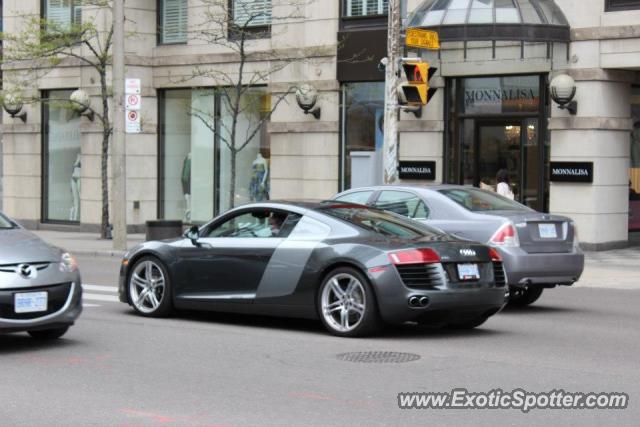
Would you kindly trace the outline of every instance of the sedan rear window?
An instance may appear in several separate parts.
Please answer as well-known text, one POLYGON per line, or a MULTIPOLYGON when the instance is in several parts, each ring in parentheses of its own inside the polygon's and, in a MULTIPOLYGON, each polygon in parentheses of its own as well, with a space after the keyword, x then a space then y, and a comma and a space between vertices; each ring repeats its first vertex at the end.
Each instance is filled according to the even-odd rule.
POLYGON ((409 219, 399 215, 372 208, 362 206, 347 204, 331 204, 319 209, 324 213, 336 217, 376 233, 387 236, 415 239, 425 237, 444 236, 443 232, 439 230, 409 219))
POLYGON ((531 209, 514 201, 488 191, 472 188, 457 188, 455 189, 442 189, 438 191, 453 201, 467 209, 474 212, 489 211, 519 211, 530 212, 531 209))
POLYGON ((4 215, 0 214, 0 229, 10 229, 15 228, 15 225, 7 218, 4 215))

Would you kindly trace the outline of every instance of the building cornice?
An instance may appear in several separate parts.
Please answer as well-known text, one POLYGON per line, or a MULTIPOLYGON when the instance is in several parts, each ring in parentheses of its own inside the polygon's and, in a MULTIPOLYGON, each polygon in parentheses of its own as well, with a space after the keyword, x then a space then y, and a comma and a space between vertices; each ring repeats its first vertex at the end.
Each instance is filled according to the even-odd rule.
POLYGON ((268 126, 268 132, 272 134, 285 133, 339 133, 339 123, 336 121, 305 121, 303 122, 270 122, 268 126))
POLYGON ((640 25, 626 25, 622 26, 593 27, 579 28, 571 28, 571 41, 605 40, 618 39, 640 38, 640 25))
POLYGON ((633 120, 630 118, 593 117, 592 117, 556 117, 549 119, 548 130, 602 130, 625 131, 631 131, 633 128, 633 120))

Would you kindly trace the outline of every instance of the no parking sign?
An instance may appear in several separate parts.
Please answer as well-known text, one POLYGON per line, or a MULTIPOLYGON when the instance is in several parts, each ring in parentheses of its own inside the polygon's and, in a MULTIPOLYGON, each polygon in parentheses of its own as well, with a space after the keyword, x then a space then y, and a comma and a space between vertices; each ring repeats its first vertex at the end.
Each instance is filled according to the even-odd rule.
POLYGON ((141 133, 141 128, 140 115, 138 111, 125 111, 126 118, 125 121, 126 124, 125 129, 126 133, 141 133))

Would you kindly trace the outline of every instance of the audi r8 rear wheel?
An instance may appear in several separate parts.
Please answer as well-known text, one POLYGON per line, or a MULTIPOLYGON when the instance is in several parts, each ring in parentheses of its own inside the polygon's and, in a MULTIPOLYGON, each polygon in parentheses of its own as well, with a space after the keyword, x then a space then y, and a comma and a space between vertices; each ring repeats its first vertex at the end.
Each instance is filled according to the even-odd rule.
POLYGON ((166 269, 160 260, 151 256, 145 256, 138 260, 134 265, 129 273, 127 286, 128 290, 129 300, 131 304, 137 312, 145 316, 154 317, 160 317, 167 316, 172 310, 171 292, 169 276, 166 269))
POLYGON ((339 336, 350 337, 367 335, 375 331, 379 324, 379 316, 375 296, 370 285, 364 276, 354 268, 346 267, 341 267, 330 272, 323 281, 319 290, 317 304, 321 320, 327 329, 332 333, 339 336))
POLYGON ((520 288, 515 288, 513 287, 510 289, 509 304, 513 306, 521 307, 529 305, 535 302, 540 297, 542 293, 544 288, 537 286, 536 287, 520 288))

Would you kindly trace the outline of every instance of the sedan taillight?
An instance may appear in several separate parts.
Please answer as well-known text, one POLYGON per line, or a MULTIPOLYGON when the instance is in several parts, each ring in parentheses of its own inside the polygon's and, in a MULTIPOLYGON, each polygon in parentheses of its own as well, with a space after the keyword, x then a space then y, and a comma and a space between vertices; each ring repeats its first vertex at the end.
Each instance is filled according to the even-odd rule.
POLYGON ((423 248, 419 249, 412 249, 393 252, 388 255, 391 262, 395 265, 415 264, 436 263, 440 263, 440 256, 435 250, 427 248, 423 248))
POLYGON ((489 241, 489 244, 500 246, 505 246, 514 247, 519 246, 519 241, 517 233, 514 226, 511 222, 507 222, 502 225, 491 238, 489 241))

